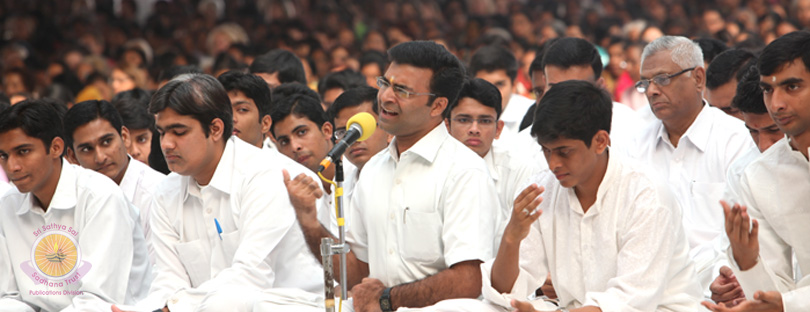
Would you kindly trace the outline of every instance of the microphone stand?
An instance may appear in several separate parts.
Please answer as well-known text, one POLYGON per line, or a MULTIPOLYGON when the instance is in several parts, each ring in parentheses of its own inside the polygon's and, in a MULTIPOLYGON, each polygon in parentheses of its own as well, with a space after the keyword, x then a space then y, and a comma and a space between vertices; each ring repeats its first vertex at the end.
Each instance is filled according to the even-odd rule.
POLYGON ((332 255, 339 255, 340 274, 341 300, 345 300, 347 296, 346 282, 347 284, 346 259, 349 247, 345 240, 345 229, 343 199, 343 187, 344 175, 341 155, 332 162, 335 166, 335 202, 337 214, 337 220, 339 232, 338 238, 340 242, 333 244, 332 238, 322 238, 320 247, 324 272, 324 280, 325 308, 326 312, 335 312, 334 287, 334 276, 332 264, 332 255))

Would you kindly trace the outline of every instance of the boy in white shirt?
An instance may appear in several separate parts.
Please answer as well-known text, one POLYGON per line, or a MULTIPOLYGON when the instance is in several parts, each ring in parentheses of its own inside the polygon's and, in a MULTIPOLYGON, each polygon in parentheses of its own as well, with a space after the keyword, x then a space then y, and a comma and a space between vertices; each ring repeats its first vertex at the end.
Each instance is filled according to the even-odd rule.
POLYGON ((38 101, 26 101, 0 113, 0 163, 16 188, 0 196, 0 304, 0 311, 12 311, 109 310, 112 303, 130 304, 144 297, 152 277, 145 243, 136 211, 127 200, 122 191, 108 178, 93 171, 69 164, 62 159, 64 144, 60 117, 52 106, 38 101))
POLYGON ((549 272, 561 307, 573 311, 696 311, 700 293, 681 221, 679 209, 640 171, 609 154, 607 147, 610 141, 611 101, 607 93, 585 81, 564 81, 550 88, 537 107, 532 132, 542 147, 550 169, 536 177, 536 183, 528 187, 517 197, 496 258, 493 262, 482 265, 484 298, 496 305, 517 308, 521 311, 535 311, 531 303, 523 302, 543 284, 549 272))

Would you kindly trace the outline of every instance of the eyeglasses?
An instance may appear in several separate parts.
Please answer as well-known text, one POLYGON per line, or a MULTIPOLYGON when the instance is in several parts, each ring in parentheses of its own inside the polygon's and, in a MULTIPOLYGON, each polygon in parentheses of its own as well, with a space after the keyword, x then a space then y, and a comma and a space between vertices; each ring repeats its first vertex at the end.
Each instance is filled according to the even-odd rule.
POLYGON ((652 82, 659 86, 666 86, 670 84, 672 79, 678 76, 687 72, 695 69, 696 67, 691 68, 685 69, 676 73, 669 75, 664 74, 656 76, 650 79, 643 79, 637 82, 635 85, 636 90, 641 93, 645 93, 652 82))
POLYGON ((457 117, 450 119, 455 123, 465 126, 471 126, 475 121, 481 126, 490 126, 496 124, 496 119, 489 117, 475 118, 465 117, 457 117))
MULTIPOLYGON (((394 85, 393 88, 394 93, 398 98, 403 99, 409 99, 417 96, 428 95, 433 96, 437 96, 432 93, 421 93, 413 92, 409 91, 402 87, 394 85)), ((391 87, 393 83, 393 77, 390 82, 384 77, 380 76, 381 77, 377 77, 377 85, 380 89, 382 91, 387 88, 391 87)))

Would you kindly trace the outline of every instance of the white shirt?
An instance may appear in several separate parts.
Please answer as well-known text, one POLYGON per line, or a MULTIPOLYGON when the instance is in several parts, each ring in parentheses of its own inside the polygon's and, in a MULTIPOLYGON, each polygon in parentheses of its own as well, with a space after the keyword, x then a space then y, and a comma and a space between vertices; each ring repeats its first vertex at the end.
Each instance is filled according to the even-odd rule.
POLYGON ((449 134, 445 125, 441 123, 410 148, 397 157, 396 138, 389 144, 386 152, 378 153, 365 164, 355 189, 350 208, 352 219, 347 238, 357 258, 369 264, 370 277, 380 279, 387 287, 421 279, 437 273, 459 262, 474 260, 486 261, 493 256, 492 243, 499 209, 497 194, 482 158, 449 134))
POLYGON ((149 223, 149 218, 153 203, 153 197, 157 186, 166 176, 143 163, 139 161, 129 158, 129 163, 119 186, 123 191, 128 200, 139 210, 139 221, 146 239, 151 263, 155 262, 154 248, 151 243, 151 231, 149 223))
POLYGON ((0 197, 12 188, 9 184, 3 181, 0 181, 0 197))
POLYGON ((549 272, 562 307, 577 308, 588 305, 600 307, 604 311, 697 311, 701 291, 695 277, 694 266, 688 256, 689 249, 681 222, 680 211, 668 195, 656 188, 653 181, 640 171, 611 156, 605 175, 599 186, 595 203, 585 213, 572 188, 563 188, 549 171, 536 175, 534 182, 546 188, 540 208, 544 213, 532 225, 527 238, 521 243, 519 275, 510 292, 502 294, 491 287, 491 263, 482 264, 484 299, 507 308, 511 299, 524 300, 544 283, 549 272))
POLYGON ((528 110, 536 101, 519 94, 512 94, 511 98, 502 112, 500 118, 504 123, 504 127, 501 134, 501 139, 508 139, 519 133, 519 127, 528 110))
POLYGON ((500 146, 492 146, 490 150, 484 157, 489 173, 494 183, 498 196, 500 206, 498 227, 496 229, 494 251, 497 251, 506 223, 508 222, 512 212, 515 198, 519 195, 528 184, 529 179, 540 172, 543 168, 547 168, 547 164, 544 159, 533 159, 521 154, 515 150, 500 146), (537 162, 542 160, 542 164, 537 162))
POLYGON ((620 156, 625 157, 632 149, 635 145, 635 138, 645 125, 639 114, 627 106, 621 103, 612 102, 612 113, 610 135, 611 143, 610 148, 614 156, 620 156))
POLYGON ((719 203, 723 196, 726 185, 726 173, 733 162, 754 146, 749 134, 742 121, 705 104, 691 125, 681 137, 677 148, 672 145, 663 123, 659 120, 652 123, 636 137, 635 152, 631 154, 640 164, 647 166, 651 177, 668 185, 673 192, 683 210, 683 221, 701 284, 705 290, 717 272, 713 272, 714 263, 722 256, 717 249, 717 240, 725 234, 723 213, 719 203))
POLYGON ((193 309, 210 292, 231 287, 244 287, 256 290, 284 287, 298 288, 312 292, 322 292, 323 280, 321 267, 306 245, 284 185, 280 165, 265 158, 267 154, 233 136, 227 142, 212 179, 207 186, 201 186, 191 177, 172 173, 161 183, 155 198, 156 204, 152 213, 153 242, 157 257, 157 275, 151 287, 149 298, 140 304, 144 308, 155 309, 167 304, 171 311, 193 309), (220 224, 222 232, 220 237, 215 220, 220 224))
POLYGON ((137 212, 114 182, 104 175, 63 161, 57 186, 47 211, 42 209, 32 193, 20 193, 15 187, 0 198, 0 281, 0 311, 59 311, 63 309, 89 310, 104 309, 109 310, 111 303, 131 304, 145 296, 152 276, 148 258, 148 252, 138 220, 137 212), (31 262, 33 245, 40 239, 37 249, 50 247, 52 235, 62 235, 58 249, 68 256, 75 255, 81 259, 76 262, 78 282, 67 283, 71 278, 62 281, 42 274, 48 274, 48 267, 34 274, 63 285, 51 287, 37 283, 30 277, 37 262, 31 262), (76 244, 79 248, 72 251, 70 246, 76 244))
POLYGON ((810 227, 807 226, 810 221, 810 165, 801 153, 792 149, 787 138, 778 141, 745 169, 741 182, 741 195, 742 203, 747 205, 750 216, 758 221, 760 253, 756 266, 741 273, 729 248, 728 253, 728 260, 748 299, 751 299, 756 290, 781 292, 785 312, 810 311, 810 277, 804 276, 795 282, 792 256, 794 252, 802 272, 810 272, 810 245, 806 242, 810 234, 810 227))
POLYGON ((742 155, 735 160, 729 167, 727 174, 727 184, 723 198, 729 203, 737 203, 741 202, 740 198, 741 186, 741 179, 744 172, 748 165, 756 159, 762 154, 756 146, 752 146, 742 155))

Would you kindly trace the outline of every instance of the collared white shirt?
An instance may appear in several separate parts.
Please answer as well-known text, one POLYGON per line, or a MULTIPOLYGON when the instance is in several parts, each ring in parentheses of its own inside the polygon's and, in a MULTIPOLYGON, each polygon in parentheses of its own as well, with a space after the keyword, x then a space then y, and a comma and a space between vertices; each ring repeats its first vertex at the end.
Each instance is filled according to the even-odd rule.
POLYGON ((741 190, 741 179, 747 166, 762 155, 757 146, 751 146, 746 152, 735 160, 729 167, 727 174, 727 183, 723 198, 730 203, 737 203, 741 202, 740 196, 741 190))
POLYGON ((149 218, 153 203, 153 198, 157 185, 167 176, 139 161, 129 158, 129 163, 119 186, 123 191, 128 200, 139 210, 139 221, 146 239, 151 263, 155 262, 154 248, 151 243, 151 231, 149 223, 149 218))
POLYGON ((0 197, 12 188, 13 187, 9 184, 3 181, 0 181, 0 197))
POLYGON ((673 192, 683 210, 683 221, 701 284, 705 290, 717 272, 713 272, 714 263, 720 258, 721 254, 717 248, 717 240, 725 234, 723 213, 719 203, 723 196, 726 185, 726 174, 732 163, 754 145, 749 133, 741 120, 730 116, 704 103, 703 107, 693 122, 682 136, 676 148, 672 144, 663 123, 659 120, 650 124, 636 139, 635 152, 631 154, 640 164, 647 166, 651 177, 668 185, 673 192))
POLYGON ((154 309, 167 304, 170 310, 195 308, 210 292, 235 286, 259 290, 282 287, 298 288, 312 292, 322 292, 323 280, 321 267, 306 245, 283 182, 281 168, 278 164, 267 160, 265 152, 233 136, 227 143, 209 185, 201 186, 191 177, 172 173, 161 183, 155 198, 156 204, 152 213, 153 242, 157 257, 157 275, 150 290, 149 298, 140 304, 143 308, 154 309), (223 231, 218 234, 217 221, 223 231))
POLYGON ((501 208, 499 217, 499 221, 494 241, 495 245, 493 250, 497 252, 506 223, 508 222, 512 212, 515 198, 519 195, 528 184, 530 178, 541 172, 542 168, 547 168, 547 164, 544 159, 533 159, 526 156, 513 149, 509 149, 502 146, 492 146, 490 150, 484 157, 485 162, 498 194, 499 203, 501 208))
POLYGON ((748 299, 752 299, 755 290, 782 292, 782 301, 786 312, 810 310, 810 277, 804 276, 795 281, 792 254, 795 254, 802 272, 810 272, 810 245, 806 242, 810 234, 810 205, 810 165, 801 153, 792 149, 787 138, 783 138, 764 152, 745 169, 741 181, 741 203, 747 206, 750 216, 758 221, 759 227, 758 237, 760 250, 756 265, 747 271, 740 271, 729 248, 728 253, 728 260, 748 299))
POLYGON ((514 136, 519 132, 519 127, 528 110, 536 101, 519 94, 512 94, 512 95, 506 107, 501 113, 500 120, 504 122, 504 127, 501 134, 501 138, 506 139, 512 138, 514 136))
MULTIPOLYGON (((111 304, 131 304, 145 296, 152 277, 147 248, 138 219, 137 212, 114 182, 102 174, 63 161, 57 186, 47 210, 43 210, 32 193, 20 193, 15 187, 0 198, 0 285, 0 310, 23 311, 59 311, 63 309, 89 310, 104 309, 109 310, 111 304), (76 267, 80 277, 77 282, 68 284, 66 280, 46 277, 50 281, 64 286, 50 286, 34 282, 30 274, 37 262, 31 262, 34 248, 49 248, 41 243, 59 235, 73 239, 79 245, 75 251, 71 251, 71 243, 59 239, 57 249, 69 256, 76 255, 76 267), (39 240, 40 245, 34 245, 39 240)), ((40 272, 48 274, 48 268, 40 272)))
POLYGON ((364 166, 354 192, 350 210, 352 219, 347 238, 357 258, 369 264, 370 277, 380 279, 387 287, 421 279, 437 273, 459 262, 474 260, 486 261, 493 256, 492 243, 499 209, 497 195, 483 159, 448 133, 445 124, 441 123, 410 148, 397 156, 396 138, 389 145, 386 151, 373 156, 364 166))
POLYGON ((595 203, 585 212, 572 188, 565 188, 547 171, 535 177, 534 182, 546 189, 542 195, 544 199, 538 208, 544 213, 532 224, 527 238, 522 241, 520 249, 519 274, 510 293, 501 294, 491 286, 491 262, 482 264, 484 298, 497 305, 509 307, 511 299, 524 300, 544 283, 549 272, 562 307, 577 308, 588 305, 600 307, 604 311, 694 311, 698 309, 701 291, 695 277, 693 265, 688 255, 689 249, 681 222, 680 210, 672 201, 671 196, 656 188, 655 183, 639 170, 611 156, 603 179, 599 186, 595 203))

